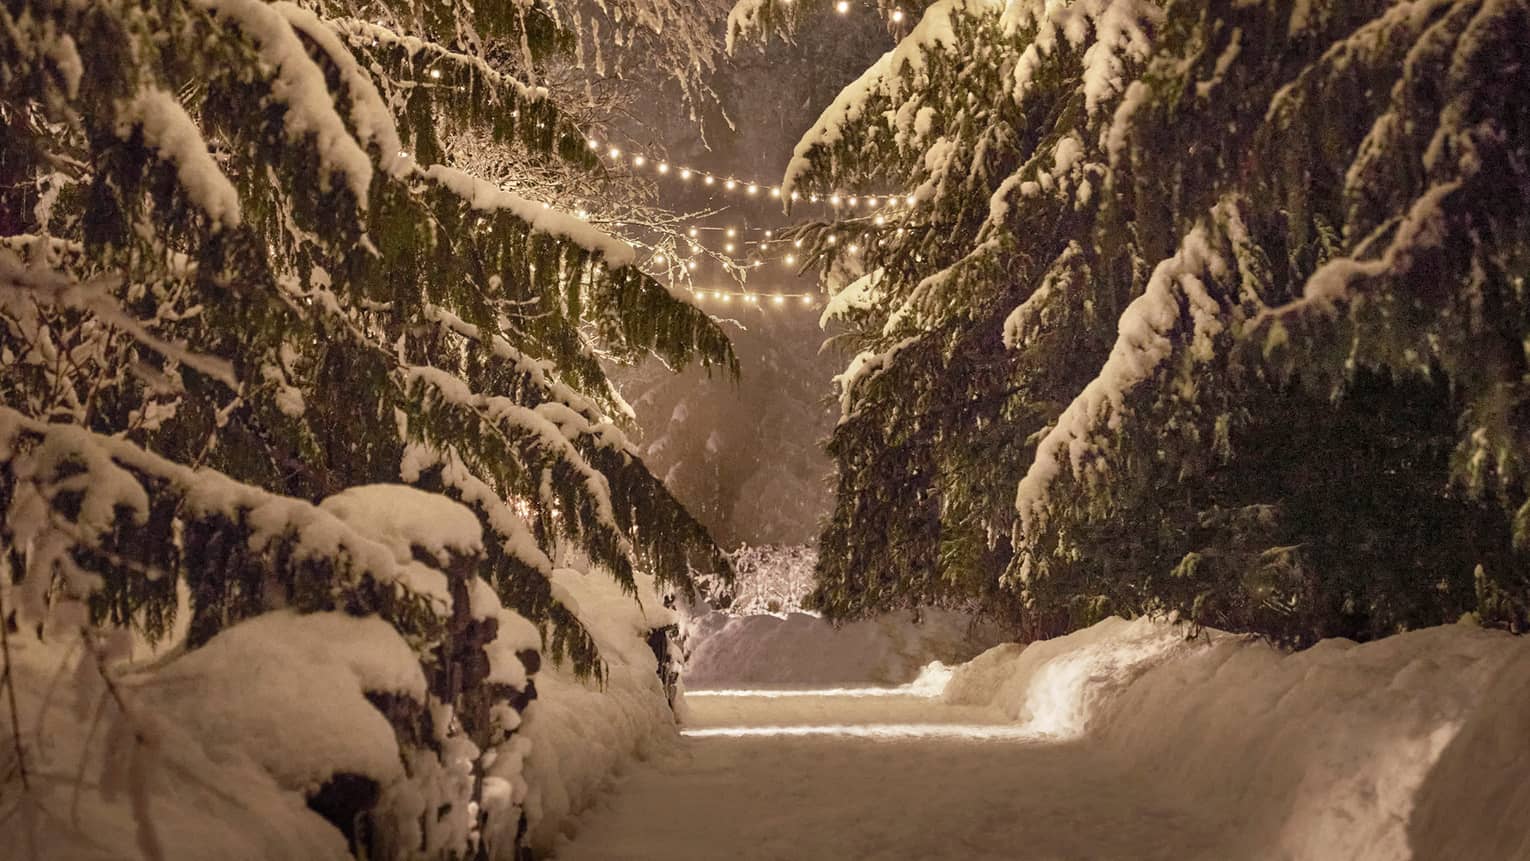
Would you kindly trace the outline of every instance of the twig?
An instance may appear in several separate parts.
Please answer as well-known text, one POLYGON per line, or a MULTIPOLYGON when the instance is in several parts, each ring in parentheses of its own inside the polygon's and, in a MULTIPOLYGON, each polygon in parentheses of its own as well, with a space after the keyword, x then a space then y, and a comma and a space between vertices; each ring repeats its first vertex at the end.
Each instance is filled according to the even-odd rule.
MULTIPOLYGON (((30 791, 30 783, 25 760, 25 754, 20 733, 20 723, 8 630, 9 624, 4 599, 8 590, 0 587, 0 655, 3 655, 4 673, 0 677, 8 696, 9 715, 12 728, 12 739, 21 782, 24 790, 30 791)), ((7 564, 7 575, 10 568, 7 564)))

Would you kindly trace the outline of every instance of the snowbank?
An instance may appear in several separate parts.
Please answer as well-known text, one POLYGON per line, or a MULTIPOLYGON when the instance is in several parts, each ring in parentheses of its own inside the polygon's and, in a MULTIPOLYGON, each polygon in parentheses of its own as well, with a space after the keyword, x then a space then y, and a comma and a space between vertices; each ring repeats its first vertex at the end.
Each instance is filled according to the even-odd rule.
POLYGON ((1523 780, 1530 752, 1523 716, 1530 710, 1530 642, 1465 624, 1427 629, 1361 645, 1333 639, 1301 652, 1284 653, 1256 640, 1215 632, 1188 642, 1180 629, 1154 621, 1112 619, 1075 634, 1025 647, 1002 645, 957 669, 942 695, 949 704, 994 706, 1044 737, 1087 738, 1127 773, 1153 774, 1169 799, 1226 822, 1243 848, 1264 847, 1261 857, 1366 859, 1526 857, 1530 844, 1530 793, 1523 780))
POLYGON ((281 612, 236 625, 158 671, 123 675, 116 686, 129 711, 126 718, 77 642, 42 642, 22 635, 10 638, 20 723, 32 792, 20 792, 19 780, 0 783, 0 821, 7 821, 0 857, 81 859, 136 858, 150 855, 145 846, 192 848, 203 858, 350 858, 343 834, 306 805, 304 789, 346 768, 386 778, 400 771, 398 747, 387 721, 364 699, 364 688, 416 690, 424 686, 417 662, 395 631, 381 621, 324 614, 301 618, 281 612))
POLYGON ((549 661, 536 676, 538 698, 528 707, 522 733, 532 743, 525 768, 530 789, 525 806, 528 822, 526 845, 539 854, 555 847, 560 836, 575 829, 575 817, 592 804, 634 759, 645 759, 678 737, 674 717, 657 674, 657 659, 645 640, 650 630, 675 623, 674 613, 662 605, 650 576, 638 575, 636 600, 607 575, 560 569, 554 574, 554 593, 580 619, 598 645, 607 671, 604 683, 576 678, 570 669, 549 661))
POLYGON ((732 616, 722 612, 712 612, 689 623, 687 634, 688 655, 684 677, 689 688, 717 687, 743 683, 776 684, 904 683, 913 680, 930 661, 953 663, 967 659, 1000 638, 966 614, 944 610, 925 610, 917 623, 909 612, 892 613, 835 627, 817 616, 806 614, 732 616))

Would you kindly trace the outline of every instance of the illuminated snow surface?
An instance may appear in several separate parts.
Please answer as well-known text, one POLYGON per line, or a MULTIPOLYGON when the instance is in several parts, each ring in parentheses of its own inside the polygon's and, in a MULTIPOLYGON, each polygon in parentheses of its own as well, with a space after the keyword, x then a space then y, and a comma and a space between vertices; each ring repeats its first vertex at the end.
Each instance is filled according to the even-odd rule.
POLYGON ((819 696, 688 696, 691 719, 682 748, 638 770, 620 784, 608 804, 590 812, 575 840, 561 849, 559 859, 868 858, 1179 858, 1187 847, 1211 845, 1204 823, 1146 789, 1144 780, 1125 780, 1106 769, 1080 745, 1042 742, 994 708, 949 705, 921 696, 859 696, 840 692, 819 696))
POLYGON ((1521 779, 1530 757, 1522 716, 1530 705, 1530 641, 1465 625, 1442 626, 1362 645, 1336 640, 1290 654, 1254 640, 1212 632, 1191 642, 1169 625, 1115 619, 1045 643, 999 646, 952 670, 936 665, 905 688, 749 686, 689 692, 682 736, 618 778, 607 793, 566 828, 556 847, 561 861, 588 859, 1197 859, 1201 861, 1393 861, 1446 858, 1530 858, 1530 794, 1521 779))

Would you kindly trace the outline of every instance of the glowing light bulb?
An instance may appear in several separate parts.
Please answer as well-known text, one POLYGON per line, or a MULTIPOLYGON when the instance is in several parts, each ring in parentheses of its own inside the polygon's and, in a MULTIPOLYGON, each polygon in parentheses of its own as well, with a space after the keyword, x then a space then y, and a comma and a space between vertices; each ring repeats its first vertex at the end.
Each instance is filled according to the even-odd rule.
POLYGON ((698 265, 696 261, 692 260, 687 262, 687 269, 691 271, 695 271, 698 265))
POLYGON ((804 241, 800 239, 796 239, 793 243, 794 247, 801 248, 804 241))
POLYGON ((866 205, 871 208, 874 208, 878 205, 879 201, 876 197, 868 197, 866 200, 866 205))
POLYGON ((781 189, 778 187, 772 187, 770 191, 771 198, 779 199, 781 196, 781 189))
POLYGON ((794 254, 787 254, 783 259, 786 264, 789 265, 795 264, 796 258, 794 254))
POLYGON ((827 239, 827 243, 830 245, 834 245, 837 244, 837 236, 833 234, 830 234, 827 239))
POLYGON ((714 177, 710 175, 706 175, 704 178, 704 184, 709 186, 715 183, 714 177))
POLYGON ((778 294, 773 297, 774 303, 778 305, 784 304, 786 298, 782 295, 778 294))
POLYGON ((737 233, 735 228, 730 227, 726 229, 725 235, 730 238, 736 237, 737 233))
POLYGON ((772 238, 774 233, 772 229, 765 230, 765 235, 767 239, 772 238))
POLYGON ((656 265, 663 265, 666 260, 665 256, 661 253, 655 255, 653 259, 656 265))
POLYGON ((836 194, 831 197, 829 202, 833 206, 839 206, 841 202, 840 196, 836 194))
POLYGON ((441 72, 439 68, 434 68, 430 70, 430 77, 434 79, 441 79, 441 72))
POLYGON ((752 304, 756 302, 756 297, 752 294, 745 294, 744 301, 748 303, 752 304))
POLYGON ((811 295, 804 294, 802 297, 802 303, 805 305, 810 305, 813 303, 813 299, 811 295))
POLYGON ((878 215, 875 219, 875 224, 880 225, 885 224, 886 219, 883 215, 878 215))
POLYGON ((660 174, 666 174, 670 171, 670 167, 667 162, 662 162, 658 165, 657 169, 660 174))
POLYGON ((731 254, 735 251, 735 243, 729 242, 724 244, 724 248, 725 252, 731 254))
POLYGON ((859 252, 859 246, 853 242, 852 244, 848 245, 847 249, 850 253, 854 254, 859 252))
POLYGON ((589 216, 589 212, 583 209, 576 210, 576 217, 582 220, 587 220, 589 216))
POLYGON ((857 197, 853 196, 848 199, 848 205, 852 207, 856 206, 859 201, 857 197))
POLYGON ((688 230, 688 235, 693 238, 698 237, 698 228, 693 227, 688 230))
POLYGON ((688 181, 691 177, 691 173, 690 169, 686 168, 682 168, 680 172, 680 177, 682 181, 688 181))
POLYGON ((790 200, 796 201, 800 199, 798 192, 794 191, 790 195, 790 200))
POLYGON ((891 13, 891 18, 894 23, 901 23, 905 18, 904 12, 900 9, 896 9, 891 13))
POLYGON ((758 193, 758 187, 755 183, 750 183, 746 188, 746 192, 750 195, 754 195, 758 193))
POLYGON ((644 156, 640 155, 633 156, 632 162, 635 167, 640 167, 644 166, 646 160, 644 156))
POLYGON ((718 296, 726 303, 731 301, 731 294, 719 293, 718 296))
POLYGON ((905 203, 910 206, 914 205, 916 201, 915 195, 910 194, 905 199, 905 203))
POLYGON ((810 195, 810 203, 816 203, 820 200, 816 193, 810 195))
POLYGON ((842 15, 847 14, 850 8, 849 0, 840 0, 836 4, 835 8, 838 13, 842 15))
POLYGON ((725 183, 725 189, 732 191, 736 186, 736 182, 730 177, 725 183))

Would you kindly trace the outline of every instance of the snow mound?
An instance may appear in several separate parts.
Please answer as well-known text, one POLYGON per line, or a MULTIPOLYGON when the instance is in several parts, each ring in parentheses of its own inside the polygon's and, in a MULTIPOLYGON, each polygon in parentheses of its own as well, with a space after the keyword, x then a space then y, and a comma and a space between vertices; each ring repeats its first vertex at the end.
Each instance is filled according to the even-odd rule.
POLYGON ((387 622, 331 614, 298 615, 280 611, 248 620, 221 632, 200 649, 118 677, 116 697, 109 692, 77 642, 45 642, 19 635, 10 640, 22 742, 32 777, 32 792, 21 792, 19 780, 0 783, 0 821, 6 821, 0 857, 92 859, 153 857, 147 846, 173 848, 165 857, 342 859, 351 857, 342 834, 307 806, 304 795, 338 772, 358 773, 383 781, 403 775, 394 730, 364 696, 369 691, 391 692, 423 698, 425 683, 415 655, 387 622))
POLYGON ((135 690, 156 706, 156 711, 194 728, 208 751, 238 753, 258 763, 286 789, 311 793, 338 772, 365 775, 384 784, 404 776, 395 732, 386 719, 364 696, 368 693, 398 693, 419 702, 425 701, 425 680, 416 656, 394 628, 377 617, 356 618, 339 613, 295 614, 281 610, 251 619, 219 633, 201 648, 186 654, 143 681, 135 690))
POLYGON ((558 569, 553 578, 555 596, 579 618, 597 644, 605 665, 605 684, 579 679, 566 667, 550 661, 534 678, 539 697, 528 707, 522 733, 531 743, 526 769, 530 790, 525 806, 528 822, 526 845, 536 853, 547 852, 576 827, 575 818, 597 800, 614 778, 625 772, 634 759, 646 759, 677 738, 675 719, 657 673, 657 658, 646 642, 648 631, 674 623, 675 617, 658 596, 651 576, 636 575, 637 595, 625 594, 612 577, 597 572, 585 574, 573 569, 558 569))
POLYGON ((481 527, 476 516, 469 508, 442 495, 399 484, 376 484, 349 488, 323 500, 319 507, 363 534, 386 543, 400 562, 412 560, 413 547, 431 555, 436 563, 443 566, 449 565, 453 556, 481 555, 483 551, 481 527))
POLYGON ((923 611, 919 622, 908 612, 891 613, 837 627, 808 613, 737 616, 715 611, 691 622, 687 633, 690 652, 683 677, 689 688, 722 687, 739 684, 828 684, 863 683, 900 684, 912 681, 932 660, 952 663, 967 659, 997 639, 967 614, 935 609, 923 611))
POLYGON ((1236 825, 1238 845, 1269 848, 1262 857, 1376 859, 1460 857, 1523 857, 1530 844, 1530 791, 1523 789, 1523 769, 1530 760, 1530 734, 1523 732, 1523 716, 1530 705, 1530 642, 1465 624, 1427 629, 1361 645, 1345 640, 1327 640, 1303 652, 1285 653, 1258 640, 1216 632, 1188 641, 1177 627, 1155 621, 1110 619, 1075 634, 1027 646, 1001 645, 956 670, 943 695, 947 703, 996 707, 1044 738, 1086 738, 1129 773, 1153 774, 1175 802, 1236 825))

